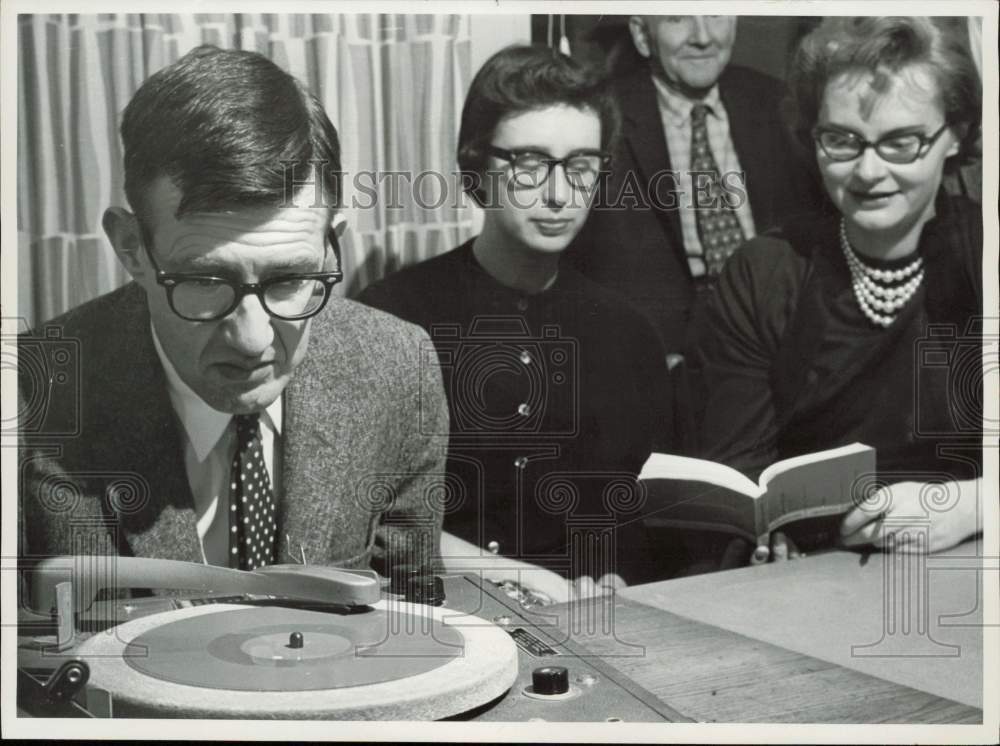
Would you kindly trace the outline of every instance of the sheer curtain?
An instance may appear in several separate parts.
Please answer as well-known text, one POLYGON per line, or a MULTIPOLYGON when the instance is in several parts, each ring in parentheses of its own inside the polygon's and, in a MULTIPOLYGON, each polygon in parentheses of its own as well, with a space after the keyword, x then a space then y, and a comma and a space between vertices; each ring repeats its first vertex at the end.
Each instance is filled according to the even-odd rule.
POLYGON ((108 205, 125 205, 118 126, 123 108, 146 77, 203 43, 261 52, 304 82, 321 100, 342 139, 346 210, 350 226, 342 242, 346 281, 339 291, 351 295, 390 270, 448 250, 472 234, 475 215, 465 201, 433 194, 442 181, 436 177, 422 179, 423 207, 411 188, 415 175, 424 172, 449 175, 455 170, 455 146, 462 101, 471 79, 468 16, 291 14, 93 14, 89 15, 19 15, 18 170, 19 313, 32 326, 128 281, 100 227, 101 215, 108 205))

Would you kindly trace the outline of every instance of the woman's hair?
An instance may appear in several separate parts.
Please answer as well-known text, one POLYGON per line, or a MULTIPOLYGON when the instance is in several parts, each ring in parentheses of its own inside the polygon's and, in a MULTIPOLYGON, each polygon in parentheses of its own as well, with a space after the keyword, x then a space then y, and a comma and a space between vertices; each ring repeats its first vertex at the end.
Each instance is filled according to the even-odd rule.
POLYGON ((464 189, 481 203, 482 197, 478 176, 484 172, 488 156, 483 149, 491 142, 497 126, 503 119, 528 111, 559 105, 592 110, 598 115, 601 126, 601 148, 608 151, 617 136, 620 119, 618 107, 599 71, 546 46, 517 45, 503 49, 488 59, 473 79, 463 107, 458 142, 457 160, 464 177, 464 189))
POLYGON ((827 83, 843 72, 869 73, 873 75, 872 88, 875 93, 887 92, 896 78, 906 67, 918 66, 934 80, 947 124, 954 126, 961 139, 959 154, 953 161, 961 163, 977 153, 981 112, 982 83, 969 51, 956 36, 933 19, 920 17, 829 17, 802 40, 793 59, 789 81, 791 93, 786 112, 796 136, 811 151, 812 147, 811 130, 816 123, 827 83))

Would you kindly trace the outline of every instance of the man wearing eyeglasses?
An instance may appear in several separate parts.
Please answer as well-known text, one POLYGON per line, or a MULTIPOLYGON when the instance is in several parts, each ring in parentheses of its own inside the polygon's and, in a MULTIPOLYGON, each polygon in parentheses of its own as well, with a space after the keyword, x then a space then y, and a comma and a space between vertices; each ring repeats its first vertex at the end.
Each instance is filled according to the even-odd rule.
POLYGON ((629 30, 635 49, 649 64, 614 81, 613 87, 623 113, 624 135, 615 156, 613 171, 584 229, 566 255, 586 275, 626 296, 652 321, 669 353, 683 352, 698 327, 693 321, 725 263, 744 241, 819 201, 819 186, 798 161, 778 109, 784 92, 781 82, 755 70, 729 64, 737 31, 737 17, 656 15, 629 17, 629 30))
POLYGON ((365 290, 360 299, 418 324, 431 332, 452 414, 448 469, 454 497, 446 511, 442 551, 455 569, 487 566, 486 576, 505 584, 520 584, 536 596, 562 600, 575 593, 586 595, 654 574, 645 552, 639 520, 644 497, 634 478, 662 433, 666 421, 665 358, 651 326, 622 300, 561 263, 561 255, 585 221, 598 177, 608 166, 608 149, 616 128, 616 109, 596 75, 575 61, 545 47, 510 47, 489 59, 473 80, 463 109, 458 148, 458 164, 468 178, 466 190, 485 211, 482 233, 454 250, 393 274, 365 290))
MULTIPOLYGON (((443 470, 447 407, 437 371, 418 365, 423 332, 390 316, 330 295, 341 276, 338 257, 340 154, 337 133, 316 99, 293 78, 261 55, 202 46, 146 80, 125 110, 122 125, 126 196, 131 209, 112 207, 104 213, 104 230, 133 282, 46 324, 42 339, 55 333, 78 349, 79 386, 49 386, 44 422, 22 422, 21 555, 26 558, 58 554, 115 554, 186 560, 249 570, 273 563, 308 563, 389 570, 394 563, 428 563, 437 554, 441 517, 430 495, 443 470)), ((39 391, 30 369, 22 369, 21 392, 39 391)))

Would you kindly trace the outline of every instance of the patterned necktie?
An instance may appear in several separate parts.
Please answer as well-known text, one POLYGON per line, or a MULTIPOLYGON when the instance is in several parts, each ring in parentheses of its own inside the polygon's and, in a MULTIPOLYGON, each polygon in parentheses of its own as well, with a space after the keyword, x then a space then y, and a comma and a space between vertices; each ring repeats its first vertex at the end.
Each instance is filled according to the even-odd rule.
MULTIPOLYGON (((719 169, 710 148, 706 123, 708 106, 701 104, 693 107, 691 114, 692 139, 691 144, 691 171, 708 173, 709 198, 706 206, 699 206, 696 210, 696 224, 708 275, 718 275, 729 256, 743 243, 744 235, 735 211, 727 204, 725 192, 721 189, 719 169)), ((698 180, 700 185, 704 184, 703 177, 698 180)))
POLYGON ((251 570, 273 562, 276 531, 276 508, 269 476, 263 456, 258 414, 235 416, 237 436, 237 447, 231 467, 230 502, 229 566, 234 569, 251 570))

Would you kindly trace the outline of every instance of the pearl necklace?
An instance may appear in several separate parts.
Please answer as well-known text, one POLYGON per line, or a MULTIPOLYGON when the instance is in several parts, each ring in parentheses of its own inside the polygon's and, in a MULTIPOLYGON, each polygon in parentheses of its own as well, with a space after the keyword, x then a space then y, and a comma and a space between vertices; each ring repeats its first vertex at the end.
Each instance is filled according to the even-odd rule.
POLYGON ((883 270, 869 266, 862 261, 851 246, 846 235, 845 221, 842 217, 840 224, 840 243, 852 276, 852 286, 856 300, 861 310, 870 321, 884 328, 890 326, 894 321, 899 311, 913 296, 921 284, 924 277, 923 260, 918 256, 907 266, 894 270, 883 270))

